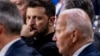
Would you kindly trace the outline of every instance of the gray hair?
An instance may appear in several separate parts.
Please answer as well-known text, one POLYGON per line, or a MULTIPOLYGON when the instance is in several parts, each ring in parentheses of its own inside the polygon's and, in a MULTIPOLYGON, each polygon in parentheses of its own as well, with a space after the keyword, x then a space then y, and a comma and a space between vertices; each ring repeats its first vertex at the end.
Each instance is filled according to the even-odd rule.
POLYGON ((6 31, 6 33, 15 34, 20 34, 21 29, 23 24, 23 20, 19 12, 19 11, 15 5, 9 2, 0 1, 0 24, 1 24, 5 27, 6 31))
POLYGON ((68 32, 72 32, 74 29, 78 29, 82 34, 82 37, 93 37, 93 32, 92 25, 90 21, 89 17, 83 10, 76 8, 74 9, 69 9, 62 12, 61 14, 68 14, 70 16, 68 18, 70 19, 66 20, 67 24, 66 22, 67 26, 67 28, 68 32))

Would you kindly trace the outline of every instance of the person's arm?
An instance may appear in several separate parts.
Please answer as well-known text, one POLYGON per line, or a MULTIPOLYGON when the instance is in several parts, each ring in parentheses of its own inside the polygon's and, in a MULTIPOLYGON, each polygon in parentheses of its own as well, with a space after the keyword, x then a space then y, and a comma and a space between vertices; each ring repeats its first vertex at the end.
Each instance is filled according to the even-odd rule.
POLYGON ((31 31, 31 26, 27 24, 28 25, 23 25, 20 36, 21 36, 21 37, 25 42, 27 45, 32 47, 35 40, 34 39, 33 34, 34 36, 34 31, 31 31))
POLYGON ((34 41, 35 41, 33 37, 29 37, 29 38, 22 36, 21 37, 25 42, 28 46, 33 47, 34 41))

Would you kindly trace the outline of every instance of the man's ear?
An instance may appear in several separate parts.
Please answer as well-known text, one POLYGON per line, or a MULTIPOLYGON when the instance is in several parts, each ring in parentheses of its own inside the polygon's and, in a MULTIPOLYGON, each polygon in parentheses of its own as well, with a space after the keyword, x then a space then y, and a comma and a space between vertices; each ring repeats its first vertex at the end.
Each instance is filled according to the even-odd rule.
POLYGON ((51 16, 53 17, 50 17, 49 22, 50 27, 51 26, 54 25, 55 20, 55 16, 51 16))
POLYGON ((79 31, 78 30, 74 30, 72 33, 71 39, 72 37, 72 42, 74 43, 78 40, 79 36, 79 31))

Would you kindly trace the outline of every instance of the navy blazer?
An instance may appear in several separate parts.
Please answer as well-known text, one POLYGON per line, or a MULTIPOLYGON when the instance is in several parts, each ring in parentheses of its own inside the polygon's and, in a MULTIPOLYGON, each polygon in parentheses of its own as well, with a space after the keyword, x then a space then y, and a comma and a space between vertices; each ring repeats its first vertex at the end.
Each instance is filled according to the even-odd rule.
POLYGON ((18 40, 18 41, 11 45, 11 47, 10 47, 5 55, 6 56, 41 56, 36 50, 32 48, 27 46, 23 40, 18 40))
POLYGON ((80 56, 100 56, 100 51, 97 50, 93 44, 90 45, 83 50, 79 55, 80 56))

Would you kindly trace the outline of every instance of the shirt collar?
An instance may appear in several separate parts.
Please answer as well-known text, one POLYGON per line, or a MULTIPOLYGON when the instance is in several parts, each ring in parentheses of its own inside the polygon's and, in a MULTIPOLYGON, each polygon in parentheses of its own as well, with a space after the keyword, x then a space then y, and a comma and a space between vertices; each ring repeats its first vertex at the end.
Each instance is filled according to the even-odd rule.
POLYGON ((86 44, 77 50, 72 56, 79 56, 79 55, 85 48, 91 44, 93 43, 88 43, 86 44))
POLYGON ((3 47, 0 52, 0 56, 5 56, 5 55, 7 51, 10 47, 12 44, 21 39, 22 38, 18 38, 10 42, 3 47))

